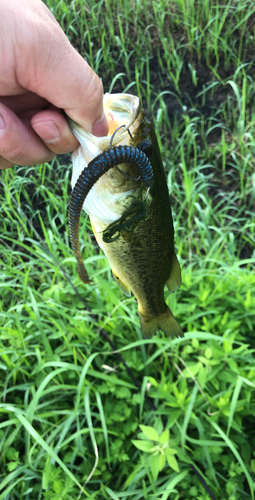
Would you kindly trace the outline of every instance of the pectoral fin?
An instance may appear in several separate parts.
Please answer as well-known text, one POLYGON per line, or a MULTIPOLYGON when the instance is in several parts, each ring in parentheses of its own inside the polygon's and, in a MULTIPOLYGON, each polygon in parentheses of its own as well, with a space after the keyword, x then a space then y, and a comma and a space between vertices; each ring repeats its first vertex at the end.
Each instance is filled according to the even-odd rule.
POLYGON ((181 271, 179 263, 175 254, 174 252, 172 263, 170 275, 167 281, 166 280, 166 285, 171 293, 172 292, 173 292, 181 286, 181 271))
POLYGON ((117 276, 113 270, 112 269, 113 276, 116 282, 125 295, 129 297, 131 296, 131 291, 129 287, 117 276))

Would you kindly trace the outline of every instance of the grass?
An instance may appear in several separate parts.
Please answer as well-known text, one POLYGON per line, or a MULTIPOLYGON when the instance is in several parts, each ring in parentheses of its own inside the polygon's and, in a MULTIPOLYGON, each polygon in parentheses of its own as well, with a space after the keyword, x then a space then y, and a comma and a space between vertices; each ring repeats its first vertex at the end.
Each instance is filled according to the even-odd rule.
POLYGON ((83 218, 81 230, 86 266, 92 279, 89 285, 82 284, 77 277, 75 259, 69 247, 67 224, 71 168, 70 159, 65 157, 31 168, 18 167, 2 172, 1 215, 0 351, 1 355, 0 452, 0 500, 47 498, 58 500, 85 498, 100 499, 210 499, 237 500, 254 498, 255 460, 254 452, 255 370, 254 356, 255 300, 255 175, 254 171, 255 129, 253 50, 254 46, 254 4, 249 1, 134 1, 68 2, 46 1, 71 40, 99 74, 105 76, 105 90, 130 92, 140 96, 146 111, 153 119, 162 152, 173 207, 177 253, 182 266, 183 284, 181 290, 167 297, 167 301, 185 332, 185 338, 169 340, 162 334, 148 340, 142 338, 135 299, 124 297, 111 277, 109 265, 97 248, 87 218, 83 218), (149 454, 138 449, 133 443, 139 440, 140 425, 153 427, 161 436, 164 424, 170 430, 169 447, 175 450, 179 471, 166 464, 158 474, 156 461, 151 465, 149 454), (140 392, 102 334, 102 328, 108 333, 141 386, 140 392), (60 267, 67 273, 94 316, 83 305, 72 286, 62 274, 60 267), (14 201, 20 206, 50 250, 46 249, 14 201), (207 492, 194 472, 194 464, 212 493, 207 492), (149 406, 146 396, 150 398, 156 410, 149 406))

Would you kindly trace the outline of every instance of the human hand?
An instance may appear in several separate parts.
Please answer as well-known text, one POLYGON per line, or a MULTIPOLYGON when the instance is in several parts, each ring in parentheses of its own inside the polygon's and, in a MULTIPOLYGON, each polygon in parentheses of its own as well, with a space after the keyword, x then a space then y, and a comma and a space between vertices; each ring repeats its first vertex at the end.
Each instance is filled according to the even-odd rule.
POLYGON ((78 142, 72 133, 61 111, 63 109, 67 115, 89 132, 99 136, 108 135, 108 125, 103 110, 103 86, 99 78, 72 46, 52 14, 41 0, 0 0, 0 59, 1 63, 0 82, 0 169, 9 168, 15 164, 28 165, 50 161, 56 154, 70 152, 78 146, 78 142))

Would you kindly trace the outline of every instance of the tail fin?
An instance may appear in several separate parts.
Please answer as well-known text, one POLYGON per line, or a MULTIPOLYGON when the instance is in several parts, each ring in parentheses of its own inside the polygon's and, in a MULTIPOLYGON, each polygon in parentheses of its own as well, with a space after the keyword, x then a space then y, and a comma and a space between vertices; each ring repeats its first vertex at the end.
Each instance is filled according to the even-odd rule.
POLYGON ((154 335, 155 335, 158 330, 160 330, 164 332, 166 336, 175 337, 175 336, 180 337, 184 337, 183 332, 180 326, 173 315, 168 306, 166 304, 166 310, 162 313, 158 315, 153 315, 149 313, 149 314, 139 312, 140 323, 142 332, 145 338, 149 338, 154 335))

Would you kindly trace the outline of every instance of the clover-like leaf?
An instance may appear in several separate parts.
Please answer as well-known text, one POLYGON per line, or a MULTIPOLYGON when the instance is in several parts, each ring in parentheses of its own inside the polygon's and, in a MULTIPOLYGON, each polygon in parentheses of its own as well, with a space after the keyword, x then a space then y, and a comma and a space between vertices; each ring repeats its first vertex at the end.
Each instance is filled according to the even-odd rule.
POLYGON ((158 432, 154 428, 150 426, 140 425, 140 428, 146 437, 147 437, 151 440, 159 442, 159 437, 158 432))
POLYGON ((172 455, 168 455, 167 453, 167 461, 169 465, 174 471, 179 472, 179 467, 177 462, 174 456, 172 455))
POLYGON ((9 471, 11 472, 15 470, 18 466, 19 465, 19 461, 12 461, 8 463, 8 467, 7 465, 9 471))
POLYGON ((166 462, 166 458, 164 454, 160 454, 158 458, 159 460, 159 471, 161 471, 164 467, 166 462))
POLYGON ((154 444, 152 442, 144 440, 132 440, 132 442, 136 448, 142 451, 149 453, 151 452, 152 448, 154 448, 154 444))
POLYGON ((144 439, 145 437, 144 433, 143 432, 139 432, 137 435, 137 438, 140 439, 144 439))
POLYGON ((165 429, 162 433, 159 438, 159 443, 162 444, 163 444, 168 442, 170 437, 170 433, 169 429, 165 429))
POLYGON ((151 456, 150 463, 151 471, 154 481, 156 481, 157 477, 158 477, 160 461, 159 460, 159 455, 155 456, 151 456))
POLYGON ((166 455, 173 455, 178 453, 178 450, 170 448, 167 448, 164 450, 166 455))

